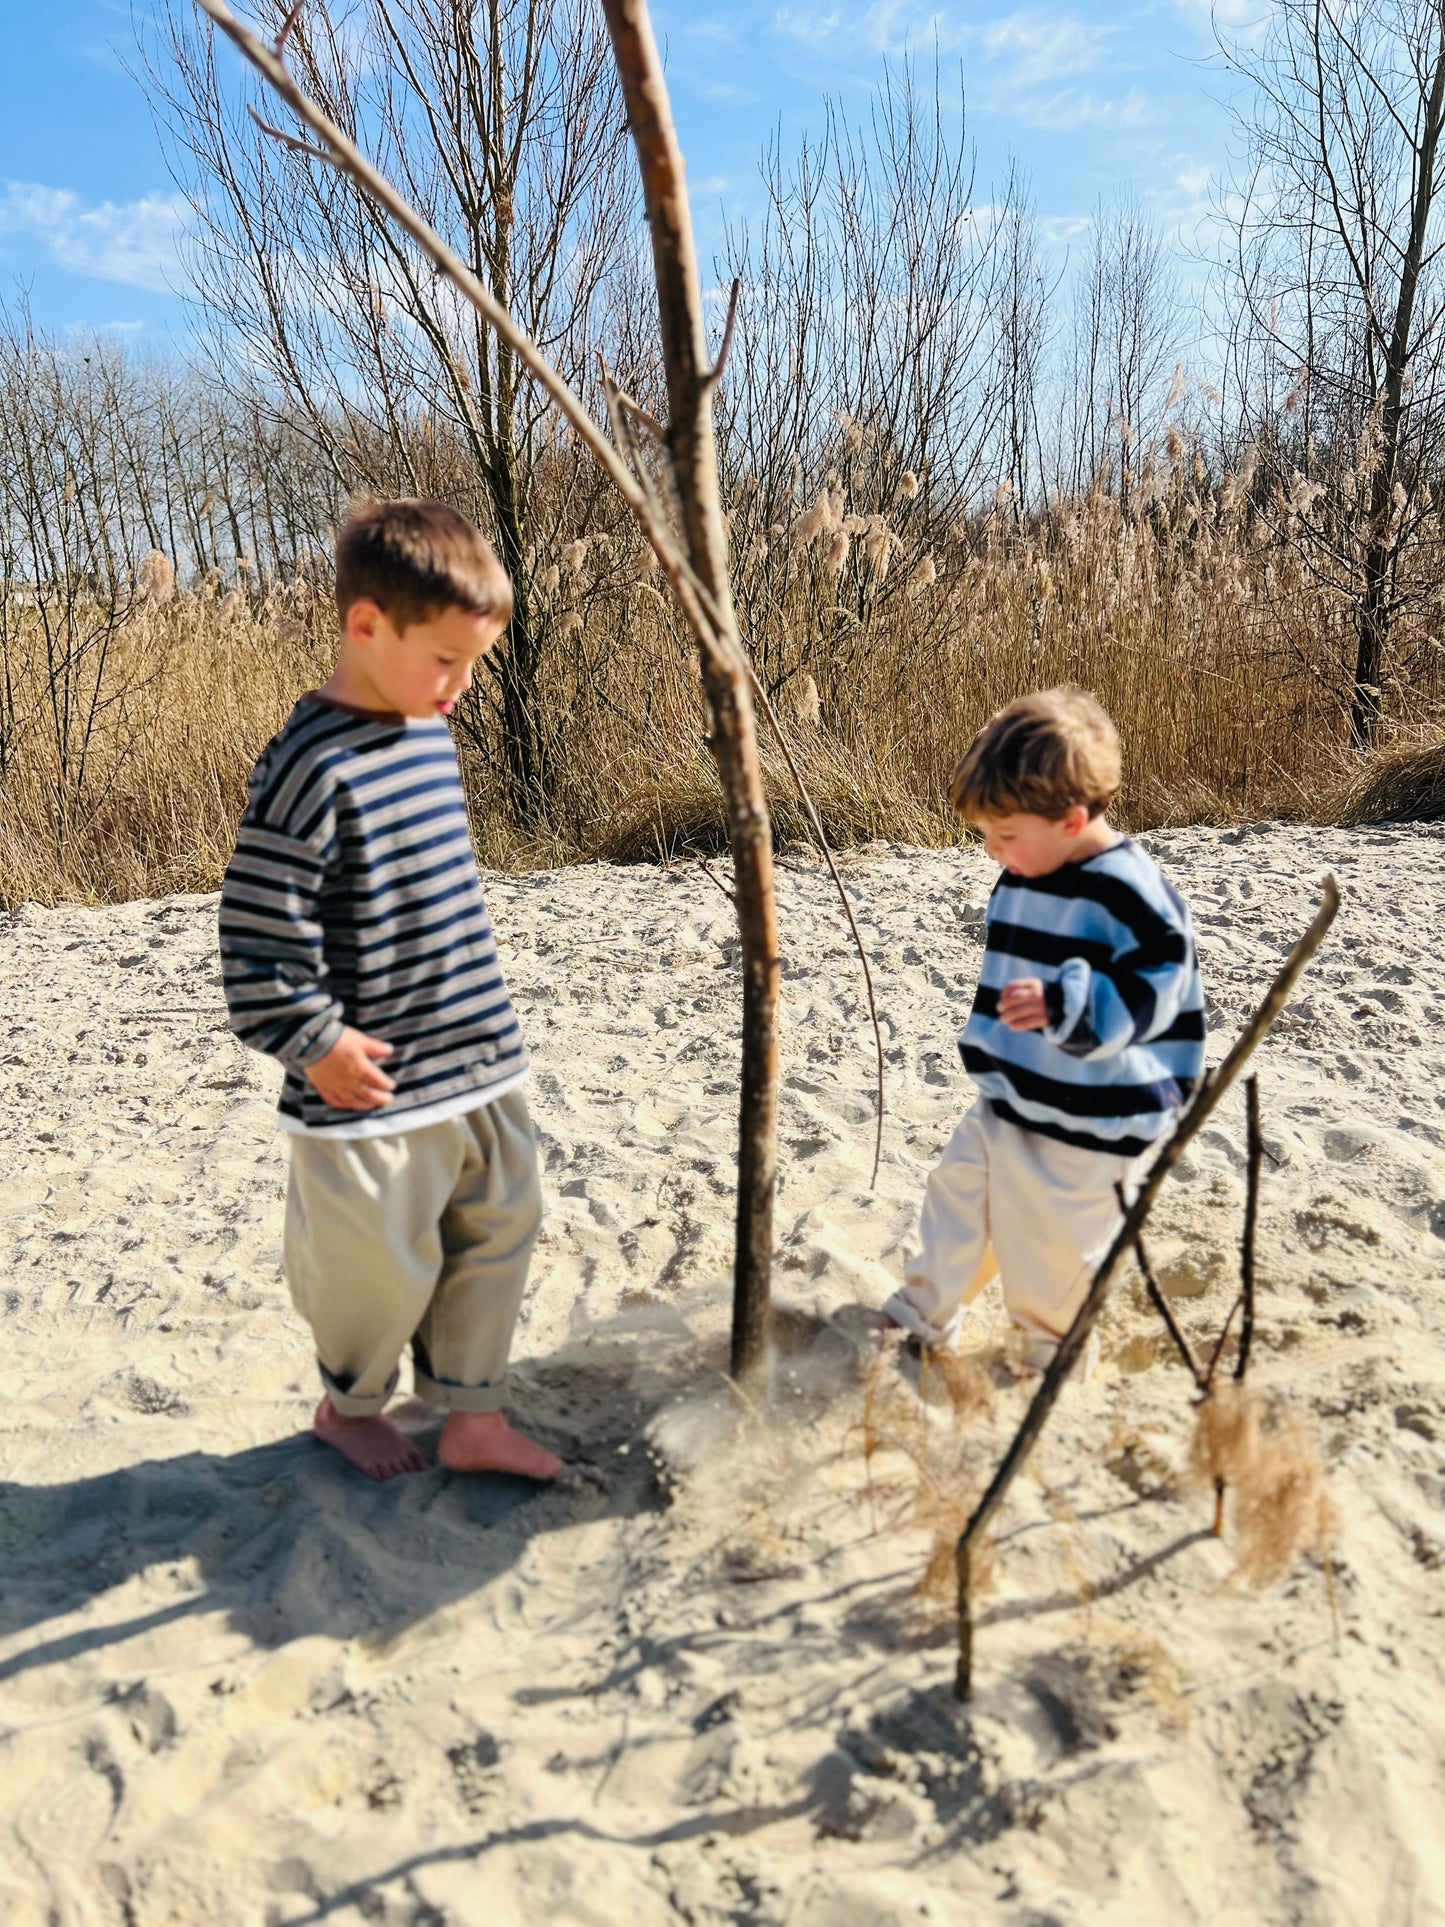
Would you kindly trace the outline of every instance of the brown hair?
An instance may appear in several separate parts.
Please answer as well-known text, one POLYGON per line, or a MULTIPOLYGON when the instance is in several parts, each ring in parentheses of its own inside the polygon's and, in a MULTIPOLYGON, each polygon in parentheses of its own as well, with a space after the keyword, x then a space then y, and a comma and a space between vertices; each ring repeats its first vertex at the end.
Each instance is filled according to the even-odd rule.
POLYGON ((994 716, 975 738, 954 773, 948 794, 956 813, 973 820, 1020 812, 1058 820, 1071 808, 1082 803, 1092 818, 1101 814, 1116 797, 1122 778, 1119 739, 1111 719, 1092 697, 1073 687, 1061 687, 1022 697, 994 716))
POLYGON ((351 514, 338 532, 336 543, 336 601, 342 622, 352 604, 363 599, 374 601, 400 633, 414 623, 428 621, 455 607, 474 615, 510 619, 513 607, 512 585, 492 547, 466 518, 444 503, 428 499, 404 498, 375 503, 351 514))

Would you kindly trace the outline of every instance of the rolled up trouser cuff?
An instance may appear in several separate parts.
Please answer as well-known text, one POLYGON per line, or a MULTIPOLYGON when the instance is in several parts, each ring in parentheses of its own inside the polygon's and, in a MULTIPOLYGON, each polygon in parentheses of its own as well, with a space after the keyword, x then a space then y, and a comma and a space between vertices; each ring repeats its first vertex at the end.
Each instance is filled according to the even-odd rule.
POLYGON ((413 1370, 415 1394, 432 1405, 451 1411, 482 1414, 489 1414, 500 1410, 505 1400, 505 1381, 468 1386, 435 1379, 414 1362, 413 1370))
POLYGON ((394 1371, 385 1388, 379 1393, 359 1394, 343 1389, 324 1364, 318 1359, 318 1369, 324 1388, 333 1408, 339 1416, 351 1418, 360 1418, 380 1415, 396 1391, 400 1373, 394 1371))

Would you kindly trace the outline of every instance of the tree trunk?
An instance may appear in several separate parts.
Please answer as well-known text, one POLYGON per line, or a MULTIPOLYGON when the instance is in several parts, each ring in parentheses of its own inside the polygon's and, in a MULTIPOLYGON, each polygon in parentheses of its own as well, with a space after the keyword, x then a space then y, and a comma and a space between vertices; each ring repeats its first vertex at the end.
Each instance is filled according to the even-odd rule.
POLYGON ((1435 51, 1434 69, 1421 132, 1410 231, 1403 258, 1394 322, 1387 345, 1384 390, 1380 400, 1380 458, 1372 489, 1370 534, 1357 627, 1357 653, 1350 721, 1352 746, 1363 751, 1375 745, 1382 717, 1382 679, 1391 618, 1389 580, 1400 538, 1393 494, 1399 475, 1404 414, 1405 379, 1413 348, 1414 319, 1433 204, 1437 155, 1445 113, 1445 38, 1435 51))
POLYGON ((1364 585, 1357 616, 1357 650, 1353 681, 1350 720, 1351 745, 1357 750, 1368 751, 1377 742, 1381 720, 1381 681, 1389 624, 1387 593, 1388 553, 1382 543, 1372 542, 1364 564, 1364 585))
POLYGON ((644 0, 602 0, 639 160, 652 243, 669 403, 668 445, 689 561, 711 601, 724 650, 702 650, 701 667, 712 719, 711 741, 726 798, 743 963, 743 1033, 732 1363, 734 1375, 745 1375, 760 1363, 766 1350, 775 1182, 778 1060, 777 1011, 780 975, 771 829, 763 788, 751 694, 728 581, 727 544, 721 516, 712 413, 713 372, 710 368, 682 158, 674 132, 662 65, 644 0))
POLYGON ((513 583, 514 606, 504 645, 496 662, 502 697, 503 744, 508 795, 515 821, 528 833, 539 828, 546 818, 548 794, 545 743, 540 725, 541 699, 539 684, 541 641, 530 599, 531 580, 525 559, 522 514, 515 473, 508 470, 501 450, 488 480, 501 560, 513 583))

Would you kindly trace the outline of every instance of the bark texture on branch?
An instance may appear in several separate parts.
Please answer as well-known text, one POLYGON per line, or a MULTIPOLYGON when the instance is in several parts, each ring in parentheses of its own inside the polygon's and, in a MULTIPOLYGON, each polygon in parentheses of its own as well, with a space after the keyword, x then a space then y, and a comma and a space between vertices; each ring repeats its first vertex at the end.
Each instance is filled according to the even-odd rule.
POLYGON ((711 712, 713 753, 718 764, 728 815, 743 966, 743 1043, 732 1359, 734 1375, 746 1374, 760 1361, 766 1348, 775 1184, 778 1066, 777 1015, 780 972, 771 829, 764 795, 748 669, 731 600, 713 431, 712 394, 715 378, 709 357, 683 161, 673 126, 662 63, 644 0, 602 0, 640 165, 653 255, 669 402, 666 439, 690 564, 706 595, 721 647, 702 650, 702 673, 711 712))

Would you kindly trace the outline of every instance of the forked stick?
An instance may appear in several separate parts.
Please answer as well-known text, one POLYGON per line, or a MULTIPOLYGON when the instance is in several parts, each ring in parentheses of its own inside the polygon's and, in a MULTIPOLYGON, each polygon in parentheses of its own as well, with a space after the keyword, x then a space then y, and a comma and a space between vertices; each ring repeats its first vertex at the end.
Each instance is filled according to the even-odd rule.
POLYGON ((1271 987, 1217 1070, 1206 1079, 1174 1132, 1156 1156, 1092 1280, 1087 1295, 1057 1350, 999 1467, 959 1539, 956 1554, 958 1589, 958 1659, 955 1688, 958 1699, 969 1700, 972 1688, 972 1556, 975 1543, 991 1521, 1042 1430, 1065 1381, 1083 1349, 1107 1295, 1109 1284, 1119 1260, 1135 1243, 1162 1184, 1219 1103, 1282 1010, 1298 978, 1312 958, 1337 914, 1341 894, 1332 875, 1325 879, 1321 907, 1279 971, 1271 987))

